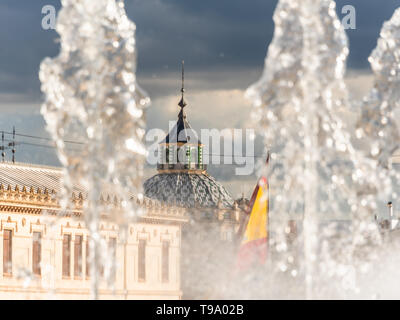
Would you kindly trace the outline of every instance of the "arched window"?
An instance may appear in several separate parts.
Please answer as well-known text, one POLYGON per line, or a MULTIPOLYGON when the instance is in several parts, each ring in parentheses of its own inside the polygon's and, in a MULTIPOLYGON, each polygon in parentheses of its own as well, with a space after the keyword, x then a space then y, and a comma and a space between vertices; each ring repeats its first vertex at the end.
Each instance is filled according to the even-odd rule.
POLYGON ((33 232, 32 254, 32 271, 34 275, 41 275, 41 265, 40 267, 41 259, 41 232, 33 232))
POLYGON ((12 230, 4 230, 3 233, 3 273, 6 275, 12 275, 12 230))
POLYGON ((139 281, 145 281, 146 279, 146 240, 139 240, 138 249, 138 277, 139 281))
POLYGON ((83 250, 82 246, 83 240, 83 236, 81 235, 75 235, 74 250, 74 277, 81 278, 82 276, 82 268, 83 250))
POLYGON ((70 277, 70 269, 71 263, 70 265, 71 255, 71 235, 69 234, 64 234, 63 239, 63 244, 62 263, 62 275, 65 277, 70 277))
POLYGON ((163 241, 162 244, 162 258, 161 256, 162 264, 162 282, 168 282, 169 280, 169 260, 170 246, 169 241, 163 241))

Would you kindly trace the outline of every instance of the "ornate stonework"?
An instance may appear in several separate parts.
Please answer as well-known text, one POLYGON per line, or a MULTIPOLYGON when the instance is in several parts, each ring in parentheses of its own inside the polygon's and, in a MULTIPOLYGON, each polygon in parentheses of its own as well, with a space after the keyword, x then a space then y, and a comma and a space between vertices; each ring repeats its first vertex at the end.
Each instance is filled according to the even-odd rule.
POLYGON ((225 208, 233 208, 234 201, 225 189, 211 176, 205 173, 200 173, 192 174, 183 172, 181 173, 160 173, 147 180, 144 185, 146 196, 170 204, 175 204, 179 206, 192 208, 199 207, 209 208, 211 207, 215 208, 221 205, 225 208))
MULTIPOLYGON (((85 200, 85 191, 78 187, 71 196, 73 208, 65 215, 59 216, 60 208, 57 196, 60 186, 61 169, 55 168, 20 164, 0 163, 0 254, 3 258, 0 262, 0 299, 45 299, 49 298, 74 299, 86 299, 90 297, 90 277, 75 274, 75 241, 82 241, 81 253, 82 274, 86 276, 87 260, 87 243, 89 234, 82 218, 82 206, 85 200), (33 273, 33 233, 40 233, 41 237, 40 259, 41 275, 33 273), (70 273, 68 277, 63 277, 63 238, 66 234, 71 236, 70 273), (6 247, 3 237, 5 231, 11 231, 12 240, 11 259, 11 273, 4 273, 4 251, 6 247)), ((105 280, 100 285, 100 298, 135 299, 179 299, 182 295, 180 281, 181 227, 187 220, 185 210, 171 206, 146 198, 140 201, 132 195, 131 201, 136 201, 145 213, 128 227, 128 237, 125 242, 120 237, 118 225, 105 216, 100 228, 105 240, 116 239, 116 278, 114 291, 107 284, 105 280), (146 280, 138 280, 138 244, 143 234, 146 235, 146 280), (169 275, 167 283, 161 280, 162 267, 161 263, 162 245, 167 240, 169 245, 169 275)), ((118 207, 119 201, 118 196, 104 193, 99 201, 118 207)))
POLYGON ((211 176, 207 172, 207 165, 203 163, 203 145, 199 139, 197 134, 191 127, 187 119, 185 109, 187 105, 184 96, 184 73, 182 67, 182 96, 178 105, 181 109, 178 115, 178 120, 166 137, 159 145, 159 161, 157 166, 158 174, 147 180, 144 184, 145 195, 150 198, 172 205, 188 208, 194 208, 198 207, 207 208, 216 208, 220 207, 232 209, 234 204, 233 200, 226 189, 211 176))

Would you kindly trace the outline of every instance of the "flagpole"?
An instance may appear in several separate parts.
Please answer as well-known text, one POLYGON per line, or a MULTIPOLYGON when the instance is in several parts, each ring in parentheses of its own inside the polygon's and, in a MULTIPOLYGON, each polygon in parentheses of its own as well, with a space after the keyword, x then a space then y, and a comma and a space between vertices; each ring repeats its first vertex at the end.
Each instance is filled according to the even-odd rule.
MULTIPOLYGON (((266 270, 268 275, 266 285, 271 288, 273 285, 272 280, 273 282, 273 278, 271 277, 272 273, 272 257, 271 253, 270 232, 270 220, 271 216, 270 211, 270 184, 268 174, 268 168, 270 160, 270 152, 269 148, 267 152, 266 167, 266 175, 265 173, 267 180, 267 210, 268 214, 267 219, 267 246, 266 251, 267 249, 266 258, 266 270)), ((268 297, 271 298, 273 297, 268 297)))
MULTIPOLYGON (((270 256, 270 209, 270 185, 269 178, 266 172, 267 180, 266 178, 267 184, 266 183, 267 191, 267 214, 268 212, 267 221, 267 255, 266 253, 267 260, 268 262, 268 256, 270 256)), ((267 151, 266 167, 266 171, 267 171, 269 165, 270 159, 270 150, 267 151)))

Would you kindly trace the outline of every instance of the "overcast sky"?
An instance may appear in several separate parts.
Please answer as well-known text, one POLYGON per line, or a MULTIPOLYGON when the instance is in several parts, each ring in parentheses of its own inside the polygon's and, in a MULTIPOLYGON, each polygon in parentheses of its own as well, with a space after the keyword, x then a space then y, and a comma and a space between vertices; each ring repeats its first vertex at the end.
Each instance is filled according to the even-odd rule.
MULTIPOLYGON (((168 120, 175 120, 179 110, 177 106, 180 83, 180 60, 185 59, 187 77, 188 117, 194 128, 239 128, 252 126, 248 121, 249 103, 243 99, 243 91, 261 75, 267 48, 273 34, 272 14, 277 1, 273 0, 125 0, 128 16, 137 24, 138 68, 138 81, 154 101, 148 111, 148 127, 168 129, 168 120)), ((60 9, 60 0, 1 0, 0 5, 0 103, 0 130, 10 131, 15 123, 18 132, 45 136, 44 122, 39 111, 42 98, 37 74, 40 62, 46 56, 55 56, 59 51, 56 31, 41 29, 42 7, 49 4, 60 9)), ((375 46, 382 23, 389 19, 400 2, 396 0, 338 0, 337 5, 339 17, 343 17, 341 10, 344 5, 351 4, 357 9, 357 29, 347 31, 350 41, 350 53, 348 64, 352 87, 361 95, 371 85, 368 77, 369 67, 367 58, 375 46)), ((32 148, 20 145, 16 160, 53 165, 58 163, 52 149, 32 148)), ((228 168, 219 171, 214 168, 211 172, 223 180, 229 180, 231 172, 228 168)), ((238 188, 232 187, 237 194, 238 188)))

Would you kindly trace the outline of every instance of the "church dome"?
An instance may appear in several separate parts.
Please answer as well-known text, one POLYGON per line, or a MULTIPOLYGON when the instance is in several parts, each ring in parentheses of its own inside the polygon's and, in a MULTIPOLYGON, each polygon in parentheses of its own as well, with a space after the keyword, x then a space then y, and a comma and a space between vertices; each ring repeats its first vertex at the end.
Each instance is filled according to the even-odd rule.
POLYGON ((147 180, 144 185, 145 195, 148 197, 167 203, 190 208, 198 207, 207 208, 217 207, 228 208, 233 208, 234 201, 225 188, 212 177, 206 173, 191 173, 179 172, 177 173, 160 173, 147 180))
POLYGON ((182 68, 182 97, 179 103, 180 110, 176 124, 159 146, 159 162, 157 166, 158 174, 147 180, 144 184, 145 196, 170 204, 191 208, 195 207, 210 208, 232 208, 235 203, 225 188, 206 172, 207 166, 203 162, 203 145, 199 140, 197 135, 191 127, 187 119, 184 109, 187 105, 184 96, 184 73, 182 68))

